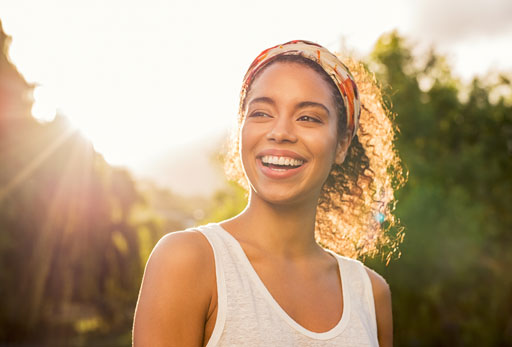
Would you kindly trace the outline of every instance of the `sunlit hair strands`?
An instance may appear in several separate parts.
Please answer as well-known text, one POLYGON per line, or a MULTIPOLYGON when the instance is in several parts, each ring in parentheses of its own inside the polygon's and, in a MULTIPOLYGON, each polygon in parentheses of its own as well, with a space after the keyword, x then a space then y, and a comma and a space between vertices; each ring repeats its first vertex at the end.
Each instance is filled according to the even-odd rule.
POLYGON ((398 246, 403 238, 402 228, 393 213, 396 201, 394 195, 396 189, 403 185, 406 179, 401 162, 393 142, 398 131, 393 122, 392 116, 384 107, 380 90, 374 78, 362 64, 350 59, 343 62, 335 55, 316 43, 296 40, 270 48, 262 52, 253 62, 245 75, 240 96, 240 105, 237 132, 232 135, 225 163, 225 168, 229 178, 236 181, 248 190, 249 186, 242 168, 239 149, 239 134, 245 116, 244 111, 245 98, 250 91, 251 84, 264 69, 276 63, 293 63, 306 65, 321 75, 331 88, 338 115, 338 137, 350 136, 352 140, 344 162, 340 165, 334 164, 322 190, 317 209, 315 237, 319 244, 345 256, 363 258, 376 255, 380 252, 389 262, 393 255, 398 254, 398 246))

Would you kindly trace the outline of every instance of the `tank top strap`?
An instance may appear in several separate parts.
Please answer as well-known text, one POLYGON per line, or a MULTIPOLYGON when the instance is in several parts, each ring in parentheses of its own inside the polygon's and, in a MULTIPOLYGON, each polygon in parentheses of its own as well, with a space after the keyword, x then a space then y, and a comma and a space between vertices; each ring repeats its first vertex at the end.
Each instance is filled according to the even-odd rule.
MULTIPOLYGON (((377 332, 376 314, 372 286, 371 281, 363 263, 358 260, 336 254, 336 253, 329 251, 337 257, 340 262, 344 265, 346 278, 346 282, 350 287, 350 292, 352 293, 352 297, 357 301, 356 305, 361 308, 360 313, 364 313, 364 320, 361 316, 362 322, 366 327, 368 331, 377 332)), ((373 337, 377 339, 376 332, 373 337)))
POLYGON ((209 224, 188 229, 201 232, 208 241, 213 251, 214 257, 216 277, 217 297, 217 314, 215 326, 211 336, 206 347, 216 346, 221 337, 227 314, 227 298, 228 296, 226 284, 226 275, 225 268, 227 264, 229 267, 229 262, 226 262, 226 258, 229 258, 228 251, 220 235, 216 232, 216 228, 214 224, 209 224))
POLYGON ((370 327, 372 331, 377 331, 377 325, 375 307, 373 292, 371 281, 367 272, 362 263, 359 263, 362 265, 359 267, 361 275, 363 282, 363 290, 364 294, 363 294, 371 321, 371 325, 370 327))
POLYGON ((243 321, 246 312, 251 312, 256 302, 258 302, 257 306, 261 306, 261 297, 259 289, 254 285, 253 278, 247 273, 250 273, 247 264, 243 258, 239 245, 232 236, 225 231, 218 223, 212 223, 191 229, 201 232, 208 240, 213 250, 215 262, 217 280, 218 310, 216 323, 207 347, 216 346, 221 339, 222 335, 226 333, 226 328, 230 331, 238 331, 241 336, 251 334, 250 321, 243 321), (236 326, 241 322, 244 326, 236 326), (243 334, 243 329, 248 329, 243 334))

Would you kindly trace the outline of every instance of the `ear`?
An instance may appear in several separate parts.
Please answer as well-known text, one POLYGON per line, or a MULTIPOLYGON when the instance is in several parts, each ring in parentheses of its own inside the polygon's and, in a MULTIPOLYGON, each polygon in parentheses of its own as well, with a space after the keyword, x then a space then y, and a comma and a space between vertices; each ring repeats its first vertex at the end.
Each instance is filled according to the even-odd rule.
POLYGON ((345 136, 339 140, 336 148, 335 159, 335 163, 339 165, 341 165, 344 161, 348 151, 348 148, 350 144, 351 140, 349 136, 345 136))

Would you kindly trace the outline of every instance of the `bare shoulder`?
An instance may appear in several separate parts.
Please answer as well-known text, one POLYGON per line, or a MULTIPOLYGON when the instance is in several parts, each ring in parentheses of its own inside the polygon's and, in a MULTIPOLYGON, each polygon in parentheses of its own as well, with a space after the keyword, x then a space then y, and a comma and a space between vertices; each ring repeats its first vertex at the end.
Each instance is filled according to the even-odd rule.
POLYGON ((213 254, 210 246, 206 238, 197 231, 178 231, 167 234, 161 238, 153 250, 148 261, 147 267, 165 268, 174 265, 186 265, 186 269, 190 270, 195 267, 199 270, 205 269, 203 267, 213 263, 213 254))
POLYGON ((134 345, 150 346, 200 346, 203 340, 204 326, 207 316, 215 281, 215 269, 213 252, 208 242, 203 235, 196 231, 181 231, 168 234, 157 243, 147 263, 142 283, 135 314, 133 334, 134 345))
POLYGON ((365 269, 370 279, 372 286, 374 296, 377 300, 377 297, 381 298, 390 296, 390 294, 391 294, 389 285, 385 279, 379 274, 375 271, 369 268, 365 265, 365 269))
POLYGON ((145 271, 144 280, 151 276, 155 280, 160 282, 159 286, 171 286, 175 287, 179 284, 171 280, 179 278, 179 282, 184 283, 190 282, 195 284, 194 287, 203 284, 207 285, 209 283, 208 278, 214 274, 214 261, 213 252, 208 242, 204 236, 197 231, 179 231, 168 234, 161 238, 153 250, 148 260, 145 271))
POLYGON ((388 283, 382 276, 373 270, 365 266, 366 271, 369 277, 371 282, 374 300, 377 325, 378 339, 380 346, 392 346, 393 342, 393 327, 392 312, 391 291, 388 283))

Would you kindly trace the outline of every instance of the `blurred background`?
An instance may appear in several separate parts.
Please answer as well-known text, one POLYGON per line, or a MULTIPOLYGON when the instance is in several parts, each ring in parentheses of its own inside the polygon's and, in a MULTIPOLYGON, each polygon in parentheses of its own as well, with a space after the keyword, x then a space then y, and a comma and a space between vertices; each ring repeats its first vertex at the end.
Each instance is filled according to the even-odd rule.
POLYGON ((313 4, 290 1, 144 1, 48 1, 2 0, 0 8, 0 346, 130 346, 132 318, 145 263, 155 243, 164 234, 199 224, 231 217, 245 207, 244 191, 225 180, 222 170, 223 145, 235 123, 242 77, 254 57, 264 48, 298 38, 310 40, 363 61, 382 85, 386 102, 401 130, 396 142, 410 177, 406 186, 398 192, 397 214, 405 227, 405 239, 400 247, 401 255, 387 265, 380 257, 363 260, 387 278, 392 290, 396 346, 512 346, 512 2, 507 0, 473 1, 317 1, 313 4))

